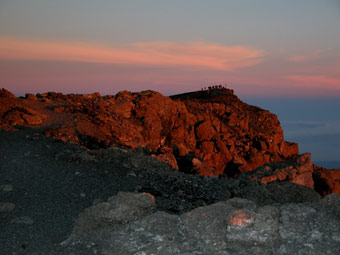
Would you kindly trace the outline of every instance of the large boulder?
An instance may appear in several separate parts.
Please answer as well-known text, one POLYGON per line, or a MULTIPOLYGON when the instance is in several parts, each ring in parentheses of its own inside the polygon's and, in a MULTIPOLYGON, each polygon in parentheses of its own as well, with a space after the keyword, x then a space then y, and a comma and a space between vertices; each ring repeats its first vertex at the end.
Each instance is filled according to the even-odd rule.
POLYGON ((107 220, 102 214, 103 203, 91 208, 98 213, 88 213, 89 209, 79 216, 70 238, 63 244, 66 250, 78 245, 95 249, 103 254, 224 254, 340 254, 340 228, 338 208, 340 197, 333 195, 317 203, 281 204, 266 206, 260 206, 248 200, 237 198, 230 199, 224 202, 219 202, 208 206, 200 207, 181 215, 171 215, 165 212, 145 213, 138 213, 131 217, 128 208, 135 212, 138 207, 150 208, 151 204, 147 194, 133 195, 126 193, 118 195, 119 199, 111 198, 117 202, 115 206, 110 208, 110 218, 116 219, 115 214, 125 219, 120 208, 126 208, 127 220, 107 220), (96 222, 96 228, 88 228, 88 222, 96 222), (132 196, 137 206, 125 201, 130 201, 132 196))
POLYGON ((76 241, 77 239, 86 237, 89 233, 98 231, 109 226, 115 227, 126 224, 130 222, 133 222, 150 214, 155 210, 155 199, 151 194, 145 193, 132 193, 120 192, 115 196, 111 197, 105 202, 99 203, 88 208, 82 213, 79 216, 72 234, 69 239, 64 242, 64 244, 76 241))

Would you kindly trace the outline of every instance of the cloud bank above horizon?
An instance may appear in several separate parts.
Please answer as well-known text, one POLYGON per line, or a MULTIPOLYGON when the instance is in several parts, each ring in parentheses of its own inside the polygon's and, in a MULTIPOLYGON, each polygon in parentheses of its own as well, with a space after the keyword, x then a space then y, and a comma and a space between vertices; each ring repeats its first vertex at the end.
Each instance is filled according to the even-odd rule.
POLYGON ((272 1, 266 0, 222 1, 218 0, 206 1, 189 0, 159 1, 155 0, 123 1, 60 0, 56 1, 38 0, 1 0, 0 8, 0 87, 4 87, 18 95, 48 91, 57 91, 65 93, 89 93, 97 91, 103 94, 111 94, 122 90, 139 91, 149 89, 156 90, 166 95, 196 90, 204 86, 227 83, 239 96, 256 97, 333 97, 340 98, 340 27, 339 3, 335 1, 321 2, 317 0, 288 1, 284 0, 272 1))
POLYGON ((292 94, 310 96, 322 88, 322 95, 340 95, 340 72, 323 73, 335 61, 330 61, 322 68, 318 67, 317 73, 313 69, 315 65, 321 59, 330 57, 319 51, 308 54, 290 57, 270 55, 263 50, 241 45, 233 46, 204 42, 137 42, 112 46, 74 42, 60 42, 44 40, 20 39, 0 36, 0 74, 3 78, 1 83, 15 88, 13 93, 33 92, 24 88, 36 86, 40 91, 44 91, 43 87, 49 90, 56 90, 55 86, 62 92, 90 92, 94 84, 102 84, 94 88, 102 93, 109 93, 113 84, 125 84, 123 85, 114 85, 118 91, 128 87, 133 91, 147 89, 159 90, 166 94, 181 93, 180 89, 185 87, 189 90, 195 90, 199 86, 226 81, 233 84, 241 95, 266 96, 272 95, 281 96, 292 94))
POLYGON ((206 69, 233 71, 240 68, 252 66, 260 63, 264 53, 262 50, 244 46, 232 46, 203 42, 188 42, 184 43, 166 42, 137 42, 126 45, 113 47, 92 45, 80 43, 68 43, 48 42, 29 40, 21 40, 10 38, 0 37, 0 59, 7 60, 32 60, 55 61, 72 61, 77 62, 100 63, 131 65, 156 66, 175 66, 194 67, 206 69))

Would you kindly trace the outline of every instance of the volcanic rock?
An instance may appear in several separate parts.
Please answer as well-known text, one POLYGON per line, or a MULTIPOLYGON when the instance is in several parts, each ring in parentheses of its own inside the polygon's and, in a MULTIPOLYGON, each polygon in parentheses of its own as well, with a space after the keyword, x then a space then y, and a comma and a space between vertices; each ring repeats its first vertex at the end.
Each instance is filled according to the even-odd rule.
MULTIPOLYGON (((126 193, 120 192, 116 196, 108 198, 107 202, 99 203, 93 206, 86 209, 79 217, 76 223, 76 226, 73 232, 73 236, 83 235, 90 232, 96 231, 96 230, 106 226, 110 226, 123 225, 135 221, 148 215, 152 213, 155 208, 155 203, 154 198, 151 194, 143 193, 140 194, 136 193, 126 193)), ((70 241, 66 241, 66 243, 70 241)))
POLYGON ((314 167, 315 169, 313 173, 313 178, 315 185, 315 190, 321 194, 321 195, 325 195, 333 193, 340 194, 340 169, 330 169, 322 168, 315 166, 314 167))
POLYGON ((116 221, 109 222, 101 217, 103 208, 108 202, 102 203, 92 207, 79 216, 74 229, 69 239, 62 244, 66 247, 79 246, 95 246, 104 254, 302 254, 338 254, 340 250, 340 234, 339 214, 335 213, 340 201, 340 196, 332 195, 317 203, 279 204, 268 206, 259 206, 252 202, 244 199, 236 198, 206 206, 197 208, 187 213, 178 216, 168 214, 164 212, 146 213, 141 209, 149 206, 150 197, 146 194, 135 195, 126 193, 116 195, 120 197, 125 196, 125 199, 120 199, 122 207, 118 204, 109 212, 114 219, 116 214, 124 217, 120 208, 127 212, 130 206, 133 212, 141 212, 135 216, 135 221, 127 215, 126 225, 116 221), (137 206, 133 203, 126 203, 131 196, 141 199, 137 206), (85 226, 95 221, 98 227, 89 229, 85 226), (91 209, 91 214, 87 213, 91 209))
POLYGON ((289 160, 280 162, 272 163, 268 163, 264 165, 259 167, 253 171, 245 173, 245 177, 246 176, 260 182, 265 184, 270 183, 276 181, 286 181, 309 187, 313 189, 314 185, 313 175, 314 169, 311 159, 311 153, 304 153, 306 154, 299 155, 289 160))
MULTIPOLYGON (((44 129, 43 125, 40 129, 22 128, 15 132, 8 132, 0 129, 0 174, 1 183, 0 192, 1 205, 0 224, 1 254, 49 254, 53 255, 76 254, 139 254, 153 254, 213 254, 297 254, 301 251, 306 254, 338 254, 339 240, 339 200, 337 195, 329 195, 320 201, 320 195, 310 188, 286 181, 263 184, 240 174, 236 178, 206 177, 171 170, 170 166, 154 157, 150 157, 151 149, 138 147, 132 151, 116 147, 89 150, 70 143, 65 143, 37 134, 44 129), (63 246, 58 244, 67 239, 63 246)), ((204 163, 199 158, 190 157, 186 159, 196 166, 204 163)))
POLYGON ((13 210, 14 210, 15 206, 15 204, 6 202, 0 202, 0 210, 1 214, 3 212, 9 212, 13 210))
POLYGON ((129 149, 134 149, 140 146, 149 148, 152 154, 175 168, 188 173, 196 173, 207 176, 224 175, 230 177, 235 176, 242 172, 253 170, 257 167, 266 163, 286 160, 298 154, 298 148, 297 144, 284 141, 281 126, 276 116, 268 111, 245 104, 234 95, 232 90, 224 89, 183 94, 170 97, 166 97, 157 92, 151 91, 145 91, 138 93, 123 91, 115 95, 102 96, 98 93, 87 95, 78 95, 74 94, 64 95, 60 93, 51 92, 35 95, 27 94, 25 98, 15 98, 9 91, 2 89, 0 99, 0 127, 9 130, 19 126, 37 126, 44 129, 44 134, 66 142, 72 142, 91 149, 103 148, 113 146, 129 149), (193 157, 199 159, 203 164, 193 166, 192 161, 193 157))
POLYGON ((7 90, 3 88, 0 90, 0 98, 16 98, 14 94, 13 94, 7 90))
MULTIPOLYGON (((241 172, 252 170, 259 166, 269 162, 281 161, 298 154, 298 148, 296 144, 283 141, 283 132, 277 117, 269 112, 256 107, 245 104, 234 95, 232 90, 226 89, 214 90, 210 93, 203 91, 196 93, 188 93, 170 97, 178 102, 182 102, 186 105, 189 112, 196 116, 196 129, 195 129, 197 140, 195 154, 200 157, 211 166, 216 167, 218 174, 224 174, 228 176, 234 176, 241 172)), ((206 176, 210 173, 202 173, 206 176)))
POLYGON ((158 208, 172 213, 181 213, 189 211, 199 206, 207 205, 233 197, 239 197, 248 199, 253 201, 260 205, 265 205, 279 203, 315 202, 320 200, 320 195, 313 190, 307 187, 288 182, 275 183, 275 182, 266 185, 256 181, 243 175, 239 175, 236 179, 230 178, 205 177, 194 175, 190 175, 177 171, 172 171, 169 166, 153 157, 148 156, 148 152, 144 151, 140 148, 133 150, 126 150, 116 147, 109 147, 111 148, 87 151, 82 150, 78 151, 73 151, 65 150, 59 153, 55 156, 56 160, 89 164, 93 163, 100 164, 109 163, 116 166, 120 166, 127 170, 127 175, 137 179, 135 185, 131 189, 135 191, 149 193, 155 196, 158 208))

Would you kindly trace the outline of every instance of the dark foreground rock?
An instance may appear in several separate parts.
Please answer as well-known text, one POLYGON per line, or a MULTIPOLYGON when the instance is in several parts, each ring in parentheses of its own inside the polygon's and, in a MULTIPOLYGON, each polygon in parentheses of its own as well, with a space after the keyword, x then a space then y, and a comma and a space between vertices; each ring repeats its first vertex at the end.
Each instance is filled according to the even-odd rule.
MULTIPOLYGON (((149 156, 148 149, 125 150, 115 147, 90 151, 70 143, 65 143, 42 136, 37 129, 28 129, 24 128, 15 132, 0 131, 0 254, 93 254, 93 250, 83 246, 73 250, 66 250, 59 244, 69 236, 74 227, 74 221, 81 212, 95 204, 106 201, 120 192, 149 193, 156 199, 150 210, 144 210, 148 216, 138 217, 139 213, 131 215, 133 222, 145 219, 156 211, 156 215, 166 215, 168 225, 172 223, 171 219, 175 219, 196 208, 209 205, 237 197, 253 201, 259 207, 281 203, 316 202, 320 201, 320 195, 310 188, 288 182, 263 184, 247 178, 242 175, 236 179, 230 179, 192 175, 182 173, 173 169, 167 164, 149 156)), ((106 215, 104 206, 99 223, 102 218, 111 217, 109 211, 106 215)), ((126 206, 128 212, 133 204, 129 202, 126 206)), ((104 224, 112 225, 118 223, 109 221, 104 224)), ((163 227, 165 223, 161 221, 159 227, 163 227)), ((123 216, 127 216, 126 211, 123 216)))
POLYGON ((134 192, 145 192, 154 195, 159 209, 173 213, 181 213, 186 212, 195 208, 233 197, 247 198, 261 205, 277 203, 293 203, 309 201, 319 201, 320 195, 312 189, 302 185, 297 185, 290 181, 274 182, 265 185, 258 180, 253 179, 251 174, 244 174, 240 175, 236 178, 228 178, 206 177, 186 174, 176 171, 164 163, 152 157, 148 156, 148 150, 144 148, 139 148, 133 151, 126 150, 116 147, 89 151, 83 150, 72 151, 68 150, 57 154, 55 158, 64 161, 82 163, 105 163, 123 166, 127 171, 125 174, 131 179, 135 181, 134 192))
POLYGON ((66 251, 70 251, 76 247, 88 247, 88 250, 95 253, 120 255, 145 254, 340 254, 340 248, 340 195, 329 195, 317 203, 277 204, 266 206, 259 206, 246 199, 236 198, 206 206, 197 208, 187 213, 179 215, 173 215, 163 212, 153 212, 153 200, 149 193, 119 193, 107 201, 93 206, 85 210, 78 218, 73 232, 69 238, 62 243, 66 251))

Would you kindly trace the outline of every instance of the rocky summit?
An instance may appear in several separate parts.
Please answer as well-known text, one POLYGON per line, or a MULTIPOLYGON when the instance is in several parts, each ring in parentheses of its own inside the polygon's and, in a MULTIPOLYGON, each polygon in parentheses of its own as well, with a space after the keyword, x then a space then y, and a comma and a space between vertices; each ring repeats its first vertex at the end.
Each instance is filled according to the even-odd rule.
MULTIPOLYGON (((233 90, 225 88, 216 88, 166 97, 157 92, 149 91, 134 93, 123 91, 113 95, 102 96, 98 93, 81 95, 77 94, 66 94, 51 92, 35 95, 27 93, 25 97, 17 98, 10 92, 4 89, 0 90, 0 127, 6 130, 13 130, 21 126, 40 128, 42 134, 66 142, 71 142, 90 149, 105 148, 115 146, 126 149, 133 149, 142 147, 149 151, 149 155, 169 164, 172 168, 187 173, 193 173, 205 176, 217 176, 234 177, 242 173, 252 171, 267 163, 295 161, 299 158, 297 144, 285 141, 282 129, 276 115, 258 107, 249 105, 243 102, 234 94, 233 90)), ((261 180, 264 183, 287 180, 312 188, 316 188, 323 195, 340 191, 339 184, 339 174, 313 166, 311 162, 302 173, 288 170, 277 170, 274 174, 267 171, 261 180)))
POLYGON ((1 103, 0 113, 1 119, 1 127, 5 129, 12 129, 16 126, 45 126, 44 134, 65 141, 70 141, 90 149, 114 146, 130 149, 134 149, 140 146, 148 148, 151 154, 174 168, 189 173, 196 173, 207 176, 225 175, 231 177, 243 172, 253 170, 257 167, 266 163, 285 160, 298 155, 298 148, 297 144, 284 141, 282 129, 276 115, 256 107, 248 105, 237 98, 232 90, 223 88, 209 91, 201 91, 169 97, 164 96, 157 92, 149 91, 134 93, 124 91, 112 96, 101 96, 97 93, 89 95, 66 95, 51 92, 37 95, 27 94, 25 98, 15 98, 10 92, 2 90, 0 97, 1 103))
POLYGON ((237 98, 231 89, 216 88, 167 97, 153 91, 134 93, 124 91, 114 95, 102 96, 98 93, 82 95, 54 93, 31 94, 18 98, 4 88, 0 92, 0 254, 103 254, 142 255, 165 254, 340 254, 339 195, 334 193, 340 193, 340 169, 324 169, 313 164, 309 153, 299 155, 297 144, 284 141, 283 133, 277 116, 257 107, 248 105, 237 98))

